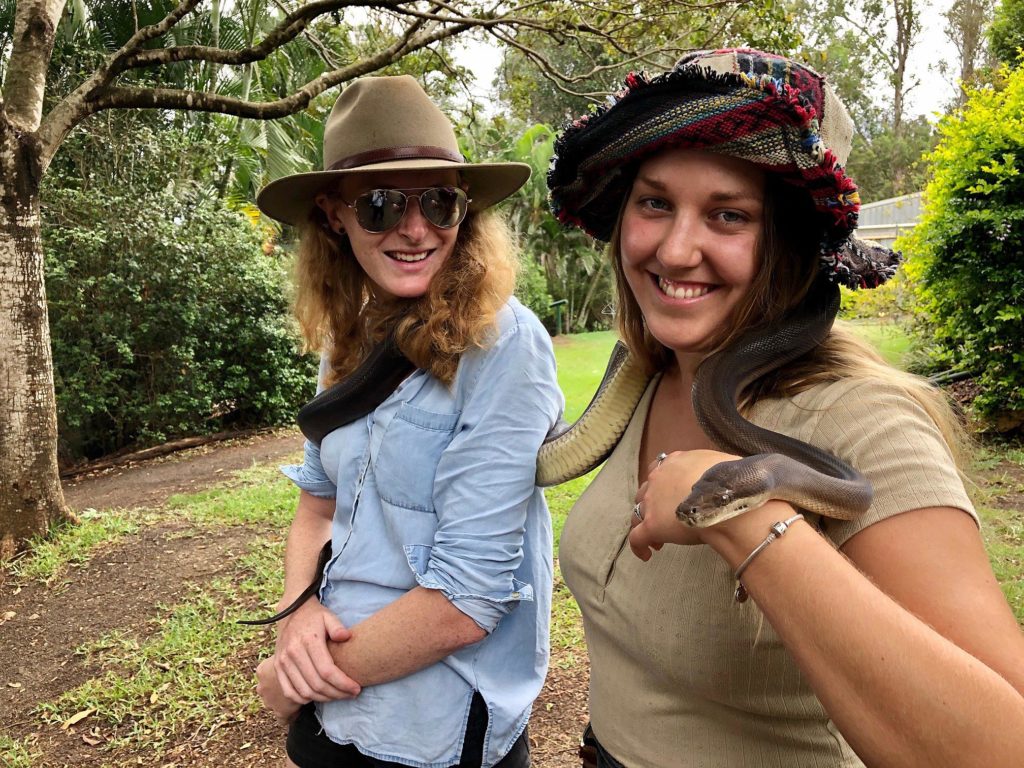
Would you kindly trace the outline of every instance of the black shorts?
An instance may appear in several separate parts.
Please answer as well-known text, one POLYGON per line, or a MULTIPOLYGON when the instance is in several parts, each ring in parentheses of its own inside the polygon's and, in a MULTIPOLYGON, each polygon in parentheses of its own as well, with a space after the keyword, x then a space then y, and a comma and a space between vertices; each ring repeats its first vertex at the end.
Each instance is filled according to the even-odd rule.
MULTIPOLYGON (((303 707, 298 717, 291 725, 288 733, 286 747, 289 759, 301 768, 409 768, 402 764, 378 759, 364 755, 351 744, 343 745, 334 742, 324 733, 316 716, 314 705, 310 704, 303 707)), ((474 693, 460 761, 454 768, 481 768, 488 719, 486 705, 480 693, 474 693)), ((530 757, 527 733, 525 729, 506 755, 494 768, 529 768, 530 757)))
POLYGON ((586 727, 581 741, 580 754, 584 766, 596 766, 596 768, 623 768, 625 767, 606 751, 597 739, 589 722, 586 727))

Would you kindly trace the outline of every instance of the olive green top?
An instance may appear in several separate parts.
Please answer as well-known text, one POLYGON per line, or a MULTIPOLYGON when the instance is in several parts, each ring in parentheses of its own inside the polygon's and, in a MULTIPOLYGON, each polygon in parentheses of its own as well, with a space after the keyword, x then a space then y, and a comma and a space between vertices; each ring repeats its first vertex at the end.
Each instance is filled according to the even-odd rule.
MULTIPOLYGON (((564 578, 581 606, 591 663, 590 713, 595 734, 607 751, 629 768, 686 768, 702 766, 777 768, 856 766, 863 765, 833 725, 785 648, 752 599, 740 605, 732 600, 735 583, 729 566, 708 546, 667 546, 645 564, 632 554, 627 544, 643 429, 654 389, 652 382, 614 453, 570 513, 561 537, 560 560, 564 578)), ((933 421, 898 387, 870 382, 845 381, 816 387, 792 398, 758 402, 749 416, 756 423, 827 449, 862 471, 874 485, 874 503, 862 517, 852 521, 820 519, 824 535, 837 546, 870 524, 905 511, 934 506, 961 508, 977 519, 952 458, 933 421)))

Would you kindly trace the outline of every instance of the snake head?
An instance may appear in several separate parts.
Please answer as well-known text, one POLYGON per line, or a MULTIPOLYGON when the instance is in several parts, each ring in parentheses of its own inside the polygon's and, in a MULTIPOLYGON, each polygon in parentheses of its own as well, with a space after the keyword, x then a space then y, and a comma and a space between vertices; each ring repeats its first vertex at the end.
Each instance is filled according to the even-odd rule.
POLYGON ((721 487, 716 484, 706 483, 703 489, 699 481, 694 487, 690 494, 677 508, 677 517, 688 526, 695 527, 702 527, 717 522, 721 514, 730 509, 736 497, 733 489, 721 487))
POLYGON ((760 504, 763 500, 757 489, 748 488, 743 476, 737 470, 747 465, 745 460, 720 463, 709 468, 694 485, 690 493, 679 505, 676 510, 678 519, 689 527, 707 527, 739 515, 760 504))

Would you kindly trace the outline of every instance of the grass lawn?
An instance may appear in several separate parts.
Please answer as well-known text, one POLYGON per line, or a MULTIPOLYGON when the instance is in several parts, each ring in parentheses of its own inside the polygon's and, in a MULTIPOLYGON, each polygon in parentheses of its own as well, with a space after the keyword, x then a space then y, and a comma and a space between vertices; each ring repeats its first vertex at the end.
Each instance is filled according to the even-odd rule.
POLYGON ((900 367, 911 347, 911 340, 901 327, 896 324, 858 320, 856 321, 846 321, 846 326, 872 344, 879 353, 889 364, 900 367))
POLYGON ((591 332, 586 333, 555 337, 553 341, 558 365, 558 378, 559 384, 566 398, 566 419, 570 421, 575 420, 584 410, 602 377, 609 357, 617 337, 613 332, 591 332))

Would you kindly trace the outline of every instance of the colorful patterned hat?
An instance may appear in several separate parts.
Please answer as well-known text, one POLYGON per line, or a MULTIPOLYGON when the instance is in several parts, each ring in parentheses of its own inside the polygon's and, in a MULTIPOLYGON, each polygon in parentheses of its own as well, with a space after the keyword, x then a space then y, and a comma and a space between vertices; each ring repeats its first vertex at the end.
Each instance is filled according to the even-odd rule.
POLYGON ((852 288, 875 287, 893 275, 901 259, 897 253, 854 238, 860 202, 856 185, 843 168, 850 151, 854 127, 847 111, 826 80, 809 68, 777 55, 749 49, 725 49, 687 54, 670 71, 651 79, 635 72, 627 77, 624 89, 606 105, 568 125, 555 144, 555 155, 548 177, 553 212, 560 221, 578 226, 599 240, 608 241, 639 164, 649 156, 666 148, 706 149, 747 160, 791 185, 807 192, 820 216, 822 269, 835 280, 852 288))

